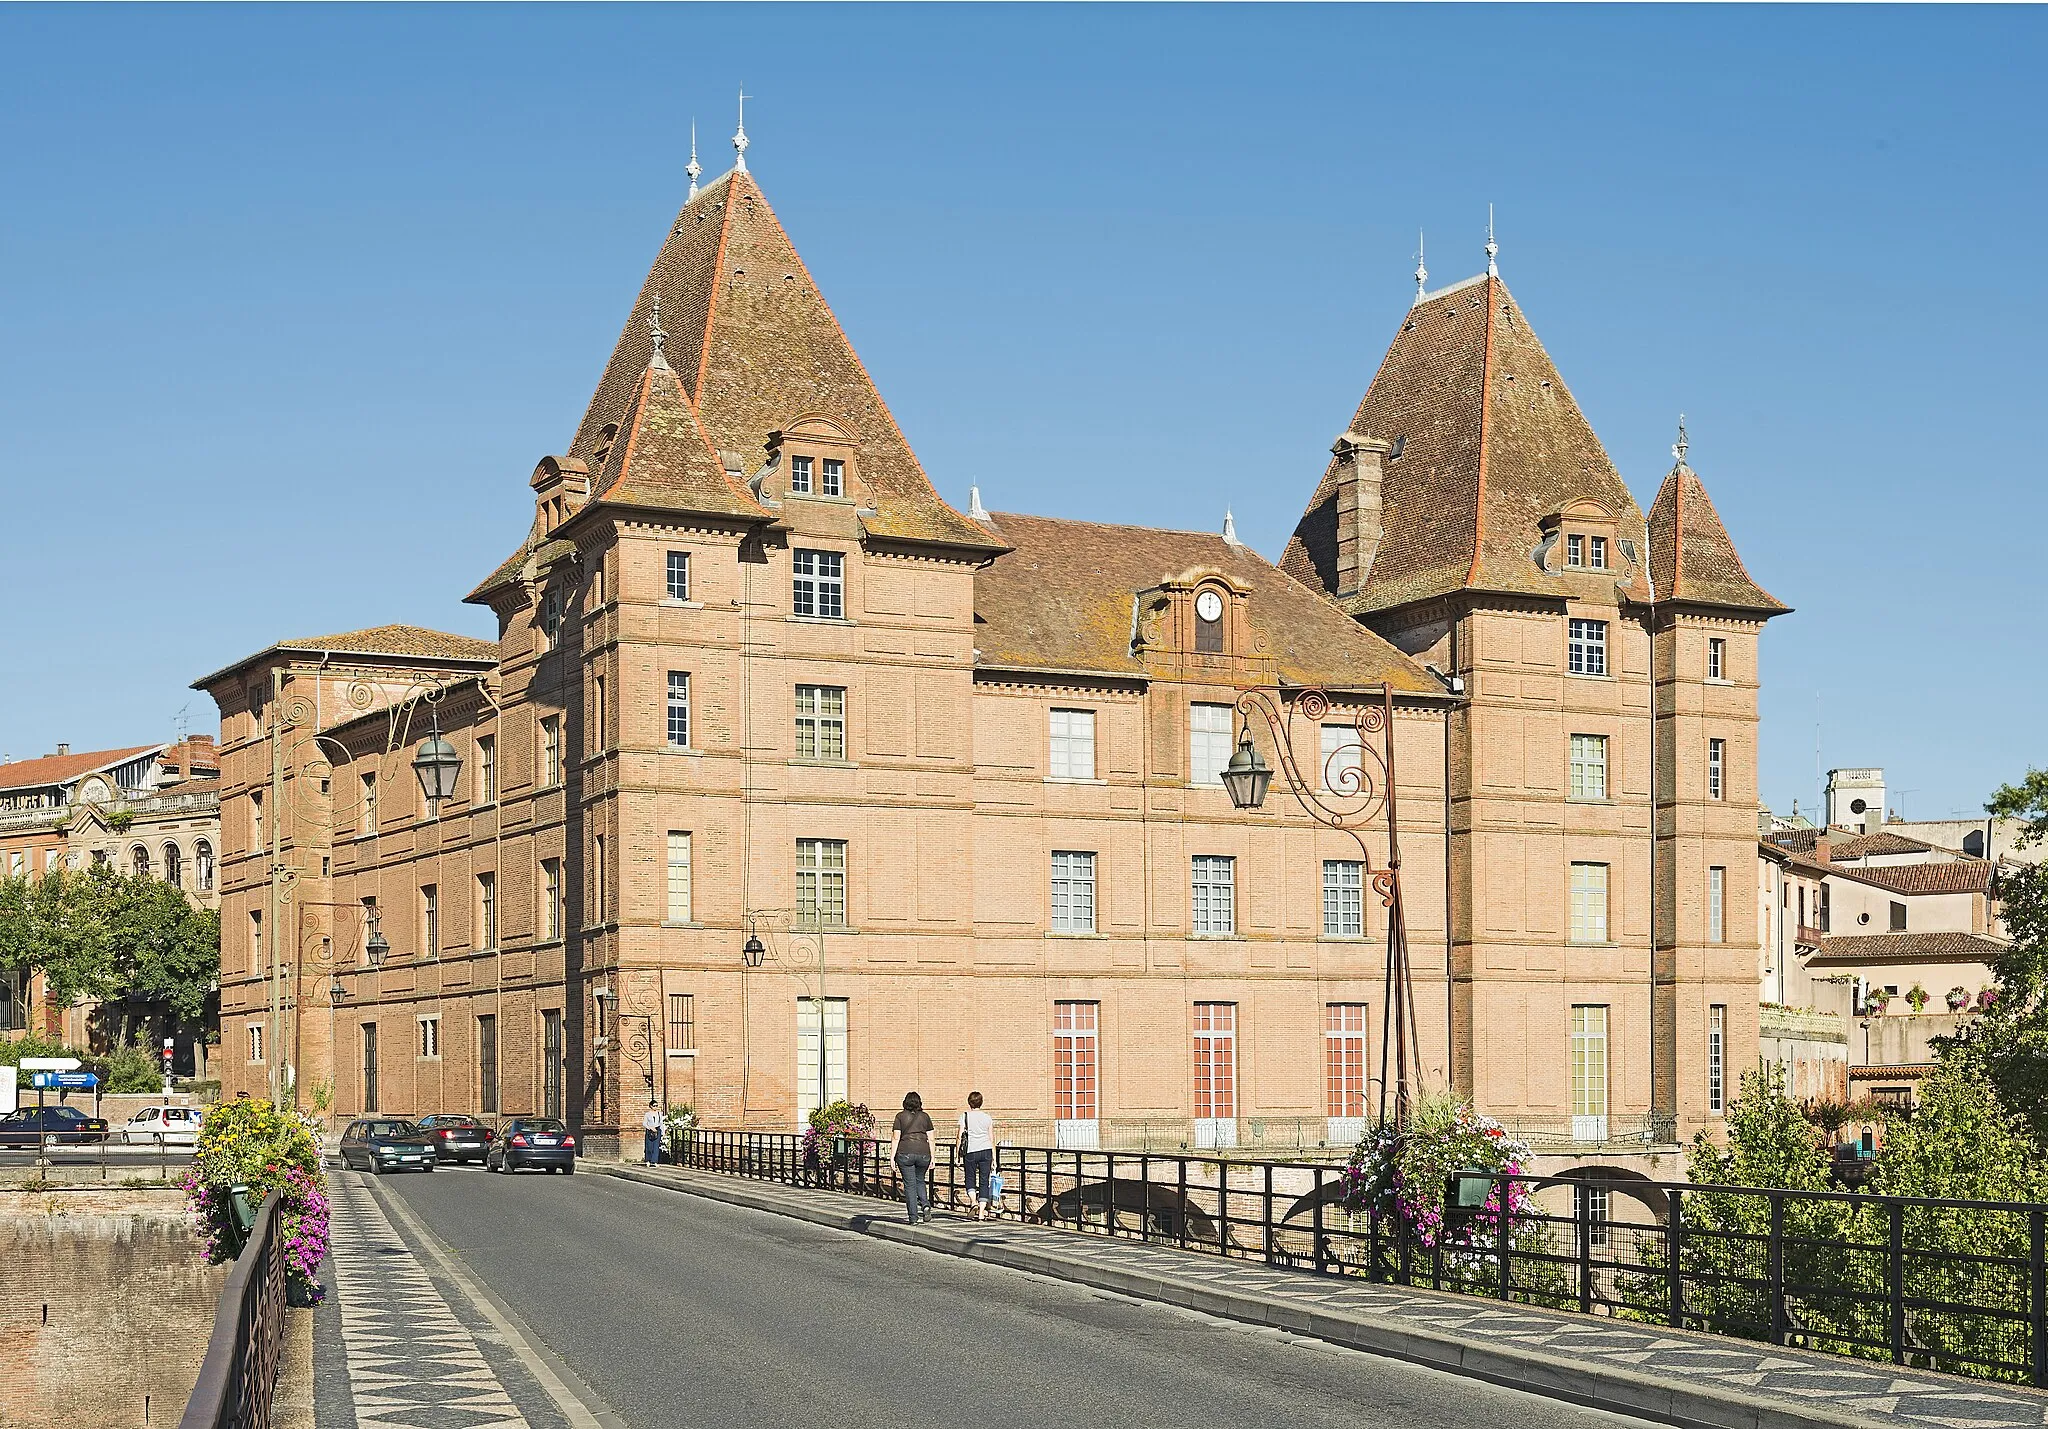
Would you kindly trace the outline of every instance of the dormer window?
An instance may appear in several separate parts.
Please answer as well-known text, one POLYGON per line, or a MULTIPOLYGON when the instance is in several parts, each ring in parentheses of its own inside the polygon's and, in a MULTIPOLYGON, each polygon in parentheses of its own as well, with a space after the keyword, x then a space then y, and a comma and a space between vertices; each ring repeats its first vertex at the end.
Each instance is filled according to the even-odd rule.
POLYGON ((1607 537, 1600 535, 1575 534, 1566 535, 1566 566, 1570 569, 1605 570, 1609 568, 1607 537))
POLYGON ((836 459, 826 458, 821 461, 821 481, 819 494, 829 497, 843 497, 843 461, 836 459))
POLYGON ((790 484, 789 489, 794 494, 810 494, 813 489, 813 457, 806 455, 796 455, 791 458, 790 484))
POLYGON ((1224 647, 1222 620, 1225 608, 1222 594, 1210 587, 1199 592, 1195 600, 1196 630, 1195 648, 1198 653, 1223 653, 1224 647))
POLYGON ((1583 535, 1571 534, 1566 537, 1566 564, 1568 568, 1584 568, 1585 540, 1583 535))

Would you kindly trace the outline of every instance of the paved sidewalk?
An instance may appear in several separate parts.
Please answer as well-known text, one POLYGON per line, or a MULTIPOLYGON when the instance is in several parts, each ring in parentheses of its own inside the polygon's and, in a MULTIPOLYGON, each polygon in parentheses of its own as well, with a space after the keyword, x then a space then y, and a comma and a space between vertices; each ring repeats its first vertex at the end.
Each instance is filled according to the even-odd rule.
POLYGON ((2048 1393, 1720 1337, 1508 1305, 1498 1301, 1374 1284, 1041 1226, 949 1218, 911 1228, 886 1202, 693 1171, 589 1164, 585 1168, 914 1245, 1384 1354, 1564 1400, 1682 1425, 1740 1426, 1744 1429, 1861 1425, 1986 1429, 2048 1425, 2048 1393))

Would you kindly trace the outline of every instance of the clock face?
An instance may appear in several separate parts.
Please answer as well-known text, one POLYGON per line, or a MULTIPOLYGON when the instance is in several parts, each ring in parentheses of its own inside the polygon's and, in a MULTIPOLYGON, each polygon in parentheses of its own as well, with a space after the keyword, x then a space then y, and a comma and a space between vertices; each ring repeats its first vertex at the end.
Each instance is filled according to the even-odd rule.
POLYGON ((1219 620, 1222 612, 1222 602, 1220 597, 1214 590, 1206 590, 1200 593, 1196 601, 1196 613, 1201 620, 1212 622, 1219 620))

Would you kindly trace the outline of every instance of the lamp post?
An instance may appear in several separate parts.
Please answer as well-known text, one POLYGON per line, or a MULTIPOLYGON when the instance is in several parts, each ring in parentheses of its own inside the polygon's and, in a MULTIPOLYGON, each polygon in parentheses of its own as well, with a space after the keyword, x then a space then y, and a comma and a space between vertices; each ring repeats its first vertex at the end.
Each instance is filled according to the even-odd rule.
MULTIPOLYGON (((800 936, 814 939, 816 956, 817 996, 812 1000, 818 1039, 817 1078, 818 1108, 829 1105, 829 1046, 826 991, 827 961, 825 931, 808 918, 805 926, 791 930, 787 936, 793 941, 800 936)), ((772 955, 758 935, 755 913, 747 915, 748 935, 741 948, 743 966, 748 969, 759 969, 772 955)), ((793 967, 785 965, 784 971, 808 984, 808 972, 796 972, 793 967)))
POLYGON ((1242 690, 1236 706, 1242 718, 1239 742, 1221 778, 1235 808, 1252 811, 1262 807, 1276 772, 1252 744, 1251 716, 1256 712, 1267 725, 1287 790, 1307 814, 1318 823, 1350 835, 1359 847, 1362 871, 1370 871, 1370 885, 1388 912, 1387 950, 1383 989, 1383 1028, 1378 1121, 1388 1124, 1388 1092, 1393 1089, 1393 1126, 1405 1127, 1412 1101, 1411 1082, 1421 1071, 1401 888, 1391 684, 1381 684, 1378 704, 1360 704, 1351 722, 1357 743, 1341 745, 1322 759, 1320 783, 1306 777, 1292 742, 1293 720, 1298 713, 1320 739, 1324 721, 1335 703, 1327 692, 1317 688, 1259 687, 1242 690), (1384 813, 1388 836, 1388 867, 1374 871, 1362 830, 1384 813))

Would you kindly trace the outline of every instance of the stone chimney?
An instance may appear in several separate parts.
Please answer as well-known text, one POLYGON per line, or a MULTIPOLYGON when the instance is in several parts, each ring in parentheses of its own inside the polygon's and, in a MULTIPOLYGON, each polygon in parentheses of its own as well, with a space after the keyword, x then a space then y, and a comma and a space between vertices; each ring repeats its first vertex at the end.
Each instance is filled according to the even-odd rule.
POLYGON ((67 756, 70 752, 70 745, 67 743, 59 743, 56 748, 56 756, 67 756))
POLYGON ((1831 839, 1826 835, 1817 836, 1814 847, 1814 855, 1817 862, 1824 864, 1831 863, 1831 839))
POLYGON ((1336 521, 1337 527, 1336 596, 1352 596, 1366 583, 1383 536, 1382 507, 1383 462, 1393 451, 1391 443, 1349 431, 1338 438, 1331 448, 1337 460, 1336 521))

